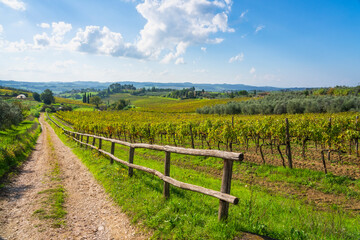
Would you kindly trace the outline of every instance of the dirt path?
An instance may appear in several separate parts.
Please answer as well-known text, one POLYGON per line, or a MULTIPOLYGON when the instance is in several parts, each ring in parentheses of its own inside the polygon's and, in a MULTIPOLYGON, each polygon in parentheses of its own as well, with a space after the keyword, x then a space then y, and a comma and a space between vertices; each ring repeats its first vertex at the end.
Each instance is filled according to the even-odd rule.
POLYGON ((43 131, 38 140, 36 147, 34 151, 28 160, 23 166, 19 175, 15 177, 6 187, 0 190, 0 240, 3 239, 145 239, 149 237, 139 232, 135 227, 131 225, 126 215, 116 207, 86 168, 72 152, 69 148, 64 145, 47 122, 45 122, 42 115, 40 121, 43 127, 43 131), (65 189, 66 194, 65 203, 66 217, 64 218, 65 224, 58 228, 51 226, 48 219, 40 219, 33 214, 41 204, 42 198, 40 192, 49 188, 51 165, 51 158, 56 158, 60 167, 61 183, 65 189))

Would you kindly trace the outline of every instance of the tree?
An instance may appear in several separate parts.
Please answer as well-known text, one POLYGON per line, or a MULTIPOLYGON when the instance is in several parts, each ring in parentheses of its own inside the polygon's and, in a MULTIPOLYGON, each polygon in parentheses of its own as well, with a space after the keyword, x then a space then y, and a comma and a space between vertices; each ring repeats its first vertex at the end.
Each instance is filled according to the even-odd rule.
POLYGON ((41 93, 40 97, 42 101, 46 104, 56 103, 55 102, 55 101, 52 91, 49 89, 45 89, 43 93, 41 93))
POLYGON ((99 96, 95 96, 90 98, 90 103, 96 105, 97 109, 99 105, 99 104, 103 103, 102 102, 101 98, 99 96))
POLYGON ((83 103, 87 103, 86 91, 83 96, 83 103))
POLYGON ((36 92, 34 92, 33 95, 34 100, 40 102, 41 101, 40 96, 41 95, 36 92))

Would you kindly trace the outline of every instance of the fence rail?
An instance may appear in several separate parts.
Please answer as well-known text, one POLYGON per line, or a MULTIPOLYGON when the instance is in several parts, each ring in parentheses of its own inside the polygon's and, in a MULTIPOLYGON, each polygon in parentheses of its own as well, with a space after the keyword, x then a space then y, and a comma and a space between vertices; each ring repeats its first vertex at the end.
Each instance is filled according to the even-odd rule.
POLYGON ((236 205, 240 201, 237 197, 230 195, 233 161, 242 161, 244 157, 243 153, 238 153, 215 150, 206 150, 183 148, 179 147, 155 145, 138 143, 131 143, 109 138, 88 134, 70 131, 61 126, 47 115, 48 118, 58 127, 62 129, 64 133, 80 144, 93 148, 110 158, 110 163, 116 161, 128 167, 129 171, 128 173, 130 177, 133 175, 133 169, 140 170, 155 175, 164 181, 164 187, 163 194, 166 199, 170 196, 169 184, 179 188, 192 191, 197 192, 220 199, 218 217, 219 220, 226 219, 228 215, 229 203, 236 205), (221 192, 199 186, 179 181, 170 177, 170 159, 171 153, 174 153, 186 155, 203 156, 221 158, 223 159, 224 164, 221 188, 221 192), (136 148, 142 148, 161 151, 165 152, 164 174, 156 170, 141 166, 133 163, 135 151, 136 148), (127 162, 114 156, 115 148, 115 144, 118 144, 129 147, 129 158, 127 162), (111 142, 111 154, 102 149, 102 140, 111 142), (90 137, 94 138, 92 144, 88 143, 90 137), (87 137, 86 142, 83 142, 83 136, 87 137), (98 138, 98 148, 95 144, 98 138))

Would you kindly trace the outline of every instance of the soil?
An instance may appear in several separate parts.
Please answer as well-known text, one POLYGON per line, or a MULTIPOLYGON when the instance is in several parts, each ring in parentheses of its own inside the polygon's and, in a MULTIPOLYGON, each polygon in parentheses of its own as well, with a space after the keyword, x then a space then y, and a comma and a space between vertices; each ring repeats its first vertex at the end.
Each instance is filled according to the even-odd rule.
POLYGON ((8 184, 0 190, 0 239, 146 239, 150 237, 149 233, 144 233, 144 230, 131 224, 128 217, 119 209, 96 181, 87 169, 76 156, 72 153, 70 148, 66 147, 61 141, 47 122, 44 121, 44 117, 42 115, 39 120, 42 126, 42 132, 38 140, 34 150, 28 160, 24 163, 17 176, 13 177, 8 184), (64 220, 65 224, 57 228, 51 225, 51 219, 40 219, 33 213, 38 209, 41 204, 41 196, 40 192, 49 188, 51 165, 50 160, 55 156, 58 161, 60 167, 61 183, 64 186, 66 194, 65 203, 66 216, 64 220), (48 138, 52 142, 50 147, 48 138))

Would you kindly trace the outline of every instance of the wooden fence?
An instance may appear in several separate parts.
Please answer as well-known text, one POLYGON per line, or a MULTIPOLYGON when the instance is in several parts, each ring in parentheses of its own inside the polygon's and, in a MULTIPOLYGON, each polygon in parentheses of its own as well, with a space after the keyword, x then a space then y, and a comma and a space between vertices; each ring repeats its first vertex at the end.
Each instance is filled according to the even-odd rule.
POLYGON ((135 169, 150 173, 158 177, 164 181, 163 195, 167 199, 170 195, 170 191, 169 186, 170 184, 179 188, 189 190, 211 196, 220 199, 219 204, 218 219, 221 220, 228 218, 229 203, 237 205, 239 200, 237 197, 230 195, 233 161, 242 161, 244 157, 243 153, 238 153, 215 150, 207 150, 184 148, 178 147, 157 145, 138 143, 131 143, 119 140, 88 134, 81 133, 67 130, 58 124, 47 115, 50 120, 58 127, 62 129, 64 133, 80 144, 90 147, 110 157, 110 162, 112 164, 114 160, 128 167, 128 175, 133 177, 133 169, 135 169), (220 192, 195 185, 179 181, 170 177, 170 159, 171 153, 174 153, 188 155, 214 157, 223 159, 223 171, 221 188, 220 192), (134 156, 136 148, 142 148, 161 151, 165 152, 164 174, 156 170, 134 164, 134 156), (114 156, 115 148, 115 144, 118 144, 129 147, 129 158, 127 162, 114 156), (107 152, 102 149, 102 142, 103 140, 111 143, 111 153, 107 152), (94 138, 92 144, 88 143, 90 137, 94 138), (94 146, 98 138, 98 147, 94 146), (86 142, 84 142, 84 137, 86 137, 86 142))

